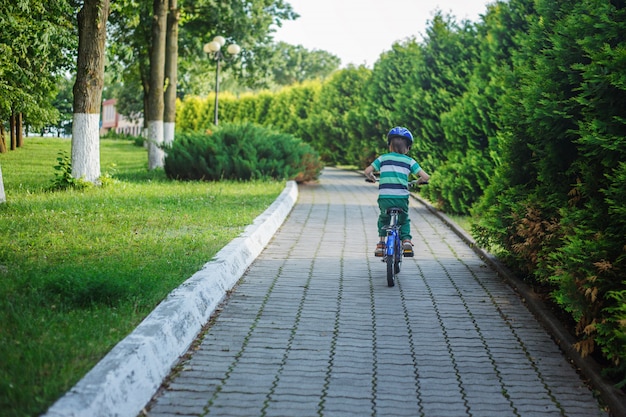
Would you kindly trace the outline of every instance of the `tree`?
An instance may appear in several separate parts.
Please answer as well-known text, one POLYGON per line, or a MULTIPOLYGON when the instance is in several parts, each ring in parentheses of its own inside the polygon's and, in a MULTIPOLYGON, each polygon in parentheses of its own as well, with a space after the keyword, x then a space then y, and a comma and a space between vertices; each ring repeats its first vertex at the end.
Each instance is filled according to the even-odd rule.
MULTIPOLYGON (((441 118, 467 90, 469 78, 476 62, 476 35, 474 26, 468 22, 456 23, 452 16, 437 13, 427 29, 425 41, 420 45, 421 54, 420 61, 414 63, 406 84, 396 95, 394 106, 395 123, 406 124, 419 139, 413 148, 426 156, 422 160, 427 170, 432 167, 431 172, 446 160, 447 143, 441 123, 441 118)), ((432 192, 428 186, 426 192, 432 192)))
POLYGON ((73 56, 72 52, 75 48, 75 39, 71 20, 72 10, 67 0, 52 1, 32 0, 15 2, 4 1, 0 3, 0 121, 10 120, 11 129, 8 135, 11 139, 10 148, 19 147, 23 129, 22 120, 36 128, 55 122, 59 114, 51 104, 52 97, 62 73, 69 69, 73 56))
POLYGON ((170 0, 170 5, 167 20, 166 48, 165 65, 165 80, 164 113, 163 117, 164 121, 164 145, 169 145, 174 141, 175 123, 176 114, 177 82, 178 52, 178 29, 180 16, 180 12, 177 6, 177 0, 170 0))
POLYGON ((95 182, 100 176, 99 133, 99 124, 104 74, 106 29, 106 25, 110 10, 110 0, 86 0, 78 13, 78 28, 79 38, 76 80, 73 90, 74 94, 74 113, 71 157, 72 165, 72 176, 76 178, 83 178, 88 181, 95 182))
POLYGON ((446 141, 446 162, 437 168, 437 184, 429 188, 430 195, 437 195, 433 200, 445 202, 442 207, 451 212, 468 213, 471 208, 480 198, 493 177, 495 166, 499 163, 500 153, 496 150, 498 146, 499 101, 507 92, 505 80, 512 68, 511 55, 516 49, 515 36, 527 29, 526 17, 529 13, 523 5, 516 1, 492 3, 489 7, 481 22, 477 24, 478 56, 465 93, 457 99, 452 107, 441 115, 441 125, 446 141))
MULTIPOLYGON (((226 34, 244 48, 243 58, 244 64, 237 69, 240 76, 245 75, 250 80, 267 72, 270 65, 261 63, 269 58, 265 48, 271 39, 271 26, 296 16, 284 1, 255 0, 249 1, 215 2, 211 0, 186 0, 170 4, 168 38, 159 58, 156 54, 163 39, 154 37, 156 32, 147 29, 154 28, 154 21, 150 16, 158 16, 159 26, 165 31, 166 24, 160 21, 164 16, 160 10, 164 10, 167 15, 167 4, 157 4, 159 11, 149 10, 146 0, 137 4, 131 1, 116 1, 112 18, 111 41, 117 63, 130 67, 131 62, 137 62, 144 94, 144 113, 147 124, 154 120, 152 134, 148 125, 150 141, 149 166, 157 167, 162 159, 154 145, 162 143, 165 137, 154 129, 161 125, 161 131, 165 130, 164 123, 172 123, 175 116, 175 99, 178 90, 190 91, 189 83, 195 83, 197 78, 206 78, 211 64, 202 50, 203 44, 215 35, 226 34), (181 59, 185 77, 179 82, 177 75, 174 71, 181 59), (179 11, 184 17, 178 32, 178 42, 175 42, 179 11), (153 87, 168 95, 167 99, 159 97, 153 87), (178 44, 181 53, 179 57, 175 48, 178 44), (157 78, 162 78, 161 86, 157 85, 157 78), (163 70, 166 60, 169 70, 163 70), (153 65, 162 66, 158 70, 153 65), (158 72, 163 72, 163 77, 159 76, 158 72)), ((173 130, 173 124, 167 130, 173 130)))
POLYGON ((363 133, 364 119, 359 111, 364 100, 364 91, 371 77, 371 71, 363 66, 356 67, 351 64, 348 68, 335 72, 328 81, 323 84, 320 92, 316 98, 307 126, 310 135, 316 138, 312 144, 320 154, 324 161, 333 164, 348 164, 353 163, 352 158, 359 156, 363 149, 359 143, 363 133))
POLYGON ((0 153, 6 153, 7 151, 6 145, 5 136, 4 124, 0 121, 0 153))
POLYGON ((583 355, 599 350, 606 361, 614 365, 613 371, 622 387, 626 384, 626 336, 624 328, 626 313, 626 220, 623 201, 626 197, 626 145, 624 52, 626 46, 622 35, 626 29, 626 9, 623 2, 523 0, 513 0, 509 3, 521 9, 528 7, 523 17, 529 24, 527 32, 518 37, 519 47, 512 56, 513 68, 506 82, 506 94, 501 100, 497 150, 503 163, 497 167, 492 182, 475 210, 480 214, 479 243, 495 243, 502 249, 508 264, 532 281, 550 289, 552 298, 575 321, 578 340, 576 346, 583 355))
POLYGON ((120 0, 112 4, 112 11, 109 21, 108 34, 109 46, 107 50, 108 57, 107 74, 115 86, 106 98, 118 98, 117 109, 121 114, 134 120, 143 117, 145 129, 147 125, 147 95, 150 77, 149 71, 150 65, 151 26, 152 6, 151 1, 145 0, 137 3, 133 0, 120 0))
POLYGON ((396 115, 398 108, 397 99, 407 87, 409 79, 416 70, 416 66, 423 62, 422 49, 415 39, 410 39, 401 43, 394 43, 390 51, 383 53, 375 64, 370 78, 366 88, 366 94, 365 113, 369 115, 370 122, 378 133, 367 137, 369 149, 384 151, 386 143, 382 139, 388 130, 395 125, 402 124, 414 130, 408 120, 400 120, 396 115))
POLYGON ((149 85, 147 93, 147 111, 146 116, 148 132, 148 169, 154 169, 163 167, 164 161, 164 154, 162 147, 164 138, 163 129, 164 95, 165 64, 166 35, 168 4, 168 0, 153 0, 153 11, 150 52, 150 72, 149 85))
POLYGON ((626 385, 626 279, 626 220, 624 213, 626 174, 626 77, 624 70, 626 43, 622 35, 626 29, 626 10, 624 2, 571 1, 560 3, 558 9, 549 2, 538 2, 550 28, 542 27, 543 33, 548 35, 549 49, 544 50, 545 59, 535 67, 536 77, 531 80, 538 88, 545 89, 546 78, 551 80, 551 86, 541 98, 549 102, 540 104, 535 121, 540 127, 542 135, 533 145, 533 150, 539 157, 536 191, 545 206, 558 209, 560 242, 555 252, 549 244, 543 250, 550 266, 537 275, 549 279, 559 287, 554 293, 555 299, 569 311, 577 322, 579 341, 576 346, 583 355, 600 348, 605 358, 611 361, 622 386, 626 385))
POLYGON ((309 51, 301 45, 295 46, 284 42, 280 42, 270 47, 272 59, 271 75, 271 81, 278 85, 285 86, 303 82, 304 81, 318 79, 325 79, 332 73, 338 69, 341 62, 338 57, 328 52, 320 50, 309 51))

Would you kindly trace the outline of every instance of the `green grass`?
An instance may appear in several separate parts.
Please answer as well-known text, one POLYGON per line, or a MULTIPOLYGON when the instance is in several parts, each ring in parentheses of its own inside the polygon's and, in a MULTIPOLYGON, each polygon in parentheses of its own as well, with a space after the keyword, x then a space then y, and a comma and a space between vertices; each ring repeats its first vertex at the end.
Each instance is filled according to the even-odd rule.
POLYGON ((167 180, 162 171, 147 172, 147 151, 124 141, 101 141, 102 172, 115 163, 114 183, 79 191, 47 191, 55 176, 58 151, 70 151, 70 140, 27 138, 23 148, 0 155, 7 200, 0 208, 0 416, 38 416, 70 388, 118 342, 134 329, 147 314, 170 292, 200 268, 272 203, 285 186, 283 182, 177 182, 167 180))
POLYGON ((460 227, 465 230, 468 234, 471 234, 472 224, 472 218, 469 216, 453 215, 447 214, 448 217, 453 221, 460 227))

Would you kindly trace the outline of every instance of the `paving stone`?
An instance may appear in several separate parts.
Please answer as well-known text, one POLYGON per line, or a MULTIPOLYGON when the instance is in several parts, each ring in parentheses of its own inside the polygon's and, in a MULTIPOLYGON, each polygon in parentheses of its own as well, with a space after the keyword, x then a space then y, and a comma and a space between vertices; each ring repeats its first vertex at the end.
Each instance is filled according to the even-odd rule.
POLYGON ((552 340, 515 293, 465 243, 425 207, 414 201, 410 205, 416 257, 404 259, 397 286, 387 287, 386 266, 371 254, 378 239, 375 223, 378 214, 376 188, 364 183, 360 175, 327 167, 318 184, 300 185, 298 202, 280 229, 228 298, 192 358, 183 364, 183 369, 150 405, 149 416, 199 415, 216 416, 403 416, 505 417, 512 416, 606 416, 591 393, 552 340))

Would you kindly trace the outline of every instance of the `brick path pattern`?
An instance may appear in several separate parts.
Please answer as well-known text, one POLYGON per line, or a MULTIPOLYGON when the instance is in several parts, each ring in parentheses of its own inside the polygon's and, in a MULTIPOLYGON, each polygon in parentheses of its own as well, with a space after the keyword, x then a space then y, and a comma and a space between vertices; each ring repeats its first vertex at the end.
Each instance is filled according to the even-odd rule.
POLYGON ((298 202, 287 220, 223 305, 196 347, 146 409, 147 416, 329 416, 520 417, 537 416, 586 417, 607 415, 560 350, 511 289, 458 236, 418 202, 412 200, 410 212, 416 257, 404 259, 396 287, 387 287, 385 264, 373 256, 377 235, 377 187, 364 181, 360 174, 326 168, 318 184, 300 185, 298 202))

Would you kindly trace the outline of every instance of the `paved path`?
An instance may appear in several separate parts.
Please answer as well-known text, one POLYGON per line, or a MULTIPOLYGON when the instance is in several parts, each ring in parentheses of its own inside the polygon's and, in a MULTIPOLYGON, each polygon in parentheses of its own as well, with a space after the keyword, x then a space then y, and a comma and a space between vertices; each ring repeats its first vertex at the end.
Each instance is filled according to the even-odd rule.
POLYGON ((275 237, 240 282, 189 357, 148 407, 147 415, 154 417, 179 415, 192 416, 376 416, 475 417, 540 416, 602 416, 598 403, 551 339, 512 290, 446 226, 417 201, 410 204, 416 256, 404 260, 397 286, 387 287, 385 265, 372 255, 377 239, 376 186, 365 183, 360 175, 326 168, 319 184, 300 186, 298 203, 275 237))

